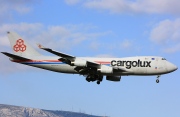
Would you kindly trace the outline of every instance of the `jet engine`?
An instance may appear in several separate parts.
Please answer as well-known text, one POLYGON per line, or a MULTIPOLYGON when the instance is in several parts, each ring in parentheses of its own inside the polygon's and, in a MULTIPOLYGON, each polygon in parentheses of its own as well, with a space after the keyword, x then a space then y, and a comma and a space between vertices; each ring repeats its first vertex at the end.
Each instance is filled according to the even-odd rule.
POLYGON ((116 82, 121 80, 121 76, 106 76, 106 80, 112 81, 116 81, 116 82))
POLYGON ((72 65, 80 67, 86 67, 87 65, 87 61, 83 59, 75 59, 75 61, 71 62, 72 65))
POLYGON ((113 73, 113 68, 105 65, 101 65, 101 68, 97 70, 99 71, 97 72, 104 73, 109 73, 109 74, 113 73))

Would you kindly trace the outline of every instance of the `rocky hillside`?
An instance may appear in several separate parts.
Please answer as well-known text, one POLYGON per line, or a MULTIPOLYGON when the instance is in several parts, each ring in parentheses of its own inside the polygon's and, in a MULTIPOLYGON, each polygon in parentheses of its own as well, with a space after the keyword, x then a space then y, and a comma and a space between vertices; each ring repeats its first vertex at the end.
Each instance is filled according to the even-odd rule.
POLYGON ((14 106, 8 105, 0 104, 0 117, 99 117, 101 116, 86 115, 88 114, 80 113, 73 112, 63 111, 58 111, 46 110, 31 108, 22 107, 18 106, 14 106))

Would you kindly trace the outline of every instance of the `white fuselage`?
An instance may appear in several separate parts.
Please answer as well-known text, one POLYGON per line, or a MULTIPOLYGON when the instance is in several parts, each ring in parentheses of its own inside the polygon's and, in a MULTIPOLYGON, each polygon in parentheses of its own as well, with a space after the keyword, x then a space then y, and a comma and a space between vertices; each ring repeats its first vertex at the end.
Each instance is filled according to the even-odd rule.
MULTIPOLYGON (((135 57, 117 58, 100 58, 82 57, 78 57, 78 58, 86 60, 93 62, 100 63, 100 64, 114 67, 118 68, 119 67, 127 70, 125 71, 127 72, 121 72, 105 73, 101 75, 105 75, 117 76, 128 75, 159 75, 168 73, 176 70, 177 68, 177 67, 163 58, 162 57, 150 56, 142 56, 140 57, 135 57)), ((39 56, 41 57, 36 57, 30 58, 33 60, 31 61, 13 61, 20 63, 36 67, 52 71, 64 73, 69 73, 76 74, 78 73, 75 69, 76 66, 72 66, 62 62, 59 59, 58 61, 59 57, 51 57, 39 56)))
POLYGON ((160 75, 172 72, 178 69, 175 65, 169 62, 165 59, 161 57, 153 56, 147 56, 119 58, 106 58, 80 57, 76 57, 72 55, 66 54, 62 52, 59 52, 50 48, 45 47, 40 44, 37 44, 39 48, 57 56, 58 57, 49 57, 41 55, 40 53, 36 51, 33 47, 29 45, 27 41, 22 38, 21 36, 14 32, 7 32, 8 38, 10 42, 12 50, 13 50, 13 54, 6 52, 1 52, 6 56, 10 57, 11 61, 19 63, 44 69, 57 72, 64 73, 78 74, 86 76, 86 80, 89 82, 93 81, 91 82, 97 81, 97 85, 98 84, 103 80, 103 76, 106 76, 106 79, 110 81, 120 81, 122 75, 156 75, 158 76, 156 82, 159 83, 159 79, 158 79, 160 75))

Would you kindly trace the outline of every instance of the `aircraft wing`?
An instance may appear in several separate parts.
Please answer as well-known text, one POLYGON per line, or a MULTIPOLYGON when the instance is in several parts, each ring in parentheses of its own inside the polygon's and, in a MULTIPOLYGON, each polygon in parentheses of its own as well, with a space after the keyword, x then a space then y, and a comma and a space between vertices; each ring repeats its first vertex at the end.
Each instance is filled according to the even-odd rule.
MULTIPOLYGON (((60 52, 53 50, 49 48, 43 47, 42 45, 38 44, 38 46, 39 48, 49 52, 56 55, 62 57, 58 60, 62 60, 61 61, 70 65, 72 65, 73 61, 74 61, 78 58, 77 57, 70 55, 60 52)), ((96 70, 101 68, 102 65, 99 63, 91 61, 85 60, 86 63, 86 66, 78 66, 74 69, 81 73, 84 73, 88 71, 90 67, 92 69, 96 69, 96 70)), ((126 69, 118 67, 112 67, 114 71, 122 72, 126 72, 126 69)), ((84 60, 80 59, 80 61, 84 61, 84 60)), ((74 66, 76 66, 75 64, 74 66)))
POLYGON ((58 52, 49 48, 47 48, 39 44, 38 45, 39 48, 49 52, 58 56, 65 58, 72 59, 72 60, 76 58, 77 57, 73 56, 60 52, 58 52))

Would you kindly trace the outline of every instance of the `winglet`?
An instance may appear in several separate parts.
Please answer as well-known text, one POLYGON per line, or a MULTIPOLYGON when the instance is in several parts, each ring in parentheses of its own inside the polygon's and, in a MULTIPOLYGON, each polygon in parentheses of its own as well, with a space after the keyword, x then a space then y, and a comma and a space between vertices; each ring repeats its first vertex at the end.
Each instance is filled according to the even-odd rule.
POLYGON ((37 46, 41 49, 46 48, 40 44, 37 44, 37 46))

